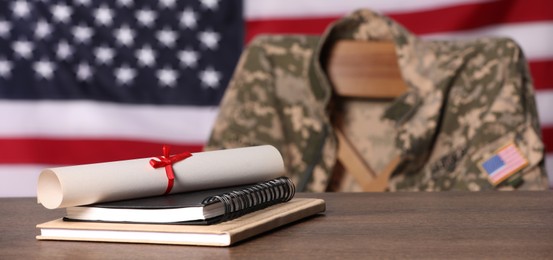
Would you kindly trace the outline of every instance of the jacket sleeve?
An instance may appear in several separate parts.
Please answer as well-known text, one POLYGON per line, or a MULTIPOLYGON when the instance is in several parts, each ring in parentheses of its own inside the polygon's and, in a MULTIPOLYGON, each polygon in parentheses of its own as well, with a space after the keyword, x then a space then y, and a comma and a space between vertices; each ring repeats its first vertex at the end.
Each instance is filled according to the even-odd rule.
POLYGON ((404 174, 398 174, 392 181, 392 190, 469 190, 473 191, 497 189, 525 189, 540 190, 547 189, 548 182, 544 166, 544 146, 542 141, 532 83, 524 56, 519 46, 513 40, 505 38, 483 38, 472 41, 454 42, 436 42, 444 51, 441 56, 446 67, 452 65, 456 59, 460 62, 450 70, 442 69, 445 76, 448 71, 453 71, 449 77, 445 77, 441 88, 436 88, 433 95, 424 95, 424 102, 419 103, 417 116, 410 117, 403 127, 406 138, 414 148, 410 155, 421 162, 422 166, 404 174), (426 129, 436 129, 435 133, 419 135, 412 134, 415 128, 412 124, 422 124, 420 118, 434 120, 436 127, 426 129), (431 96, 443 96, 443 104, 428 110, 431 96), (503 158, 503 151, 512 151, 514 146, 520 156, 503 158), (426 147, 420 144, 429 144, 431 151, 428 159, 420 157, 426 147), (493 167, 487 167, 490 160, 495 163, 500 157, 502 162, 493 167), (499 169, 502 163, 506 170, 499 169), (513 176, 504 181, 512 172, 513 176))
POLYGON ((266 144, 275 146, 282 154, 286 170, 285 174, 293 180, 299 191, 325 191, 333 161, 333 155, 323 156, 321 150, 331 151, 332 143, 325 130, 326 117, 323 106, 313 93, 309 77, 309 70, 314 48, 319 38, 305 36, 289 36, 269 35, 255 38, 243 53, 220 105, 220 110, 205 150, 222 149, 266 144))

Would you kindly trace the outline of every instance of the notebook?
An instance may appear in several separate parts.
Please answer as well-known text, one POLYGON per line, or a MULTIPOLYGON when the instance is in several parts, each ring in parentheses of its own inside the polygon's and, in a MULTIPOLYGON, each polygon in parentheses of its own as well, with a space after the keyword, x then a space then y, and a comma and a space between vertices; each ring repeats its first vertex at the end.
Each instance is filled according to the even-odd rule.
POLYGON ((270 230, 325 211, 325 203, 322 199, 302 198, 295 198, 287 202, 277 204, 242 216, 232 220, 212 225, 183 225, 120 223, 90 222, 74 222, 58 219, 37 225, 41 233, 36 238, 40 240, 96 241, 101 242, 144 243, 213 246, 228 246, 270 230))
POLYGON ((281 177, 272 180, 255 183, 257 184, 214 189, 143 198, 71 207, 66 208, 65 221, 90 221, 113 222, 191 224, 211 224, 235 218, 248 213, 279 203, 291 200, 295 193, 294 185, 288 177, 281 177))

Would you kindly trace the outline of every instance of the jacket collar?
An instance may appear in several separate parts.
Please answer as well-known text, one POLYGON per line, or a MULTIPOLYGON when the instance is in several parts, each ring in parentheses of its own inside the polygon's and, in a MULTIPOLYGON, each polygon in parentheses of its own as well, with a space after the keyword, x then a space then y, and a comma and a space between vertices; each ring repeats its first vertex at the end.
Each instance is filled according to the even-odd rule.
POLYGON ((366 9, 362 9, 354 12, 330 25, 322 36, 311 63, 310 73, 311 87, 317 98, 327 107, 332 94, 332 85, 323 67, 329 51, 337 41, 345 39, 364 41, 394 41, 402 76, 406 82, 409 89, 405 94, 392 101, 385 113, 383 119, 392 120, 397 126, 396 145, 406 159, 424 156, 420 151, 429 151, 433 143, 439 121, 439 114, 445 104, 444 100, 447 95, 447 90, 453 77, 451 76, 463 65, 463 55, 455 52, 441 53, 440 50, 446 42, 430 41, 421 40, 406 29, 388 17, 366 9))

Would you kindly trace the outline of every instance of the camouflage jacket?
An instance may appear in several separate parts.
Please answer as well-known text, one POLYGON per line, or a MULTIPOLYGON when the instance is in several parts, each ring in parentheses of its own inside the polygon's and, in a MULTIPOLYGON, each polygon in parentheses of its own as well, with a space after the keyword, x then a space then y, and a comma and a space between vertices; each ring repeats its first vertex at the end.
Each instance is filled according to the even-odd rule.
POLYGON ((350 129, 356 138, 365 140, 369 149, 360 144, 359 151, 367 151, 364 156, 369 164, 377 170, 396 154, 402 159, 390 180, 389 191, 408 190, 414 191, 515 189, 506 181, 496 186, 490 184, 485 162, 491 163, 502 147, 509 144, 517 148, 528 163, 511 171, 516 172, 510 179, 518 176, 518 189, 546 189, 548 184, 544 166, 544 151, 537 114, 531 78, 521 49, 513 40, 502 38, 483 38, 467 41, 439 41, 421 40, 390 18, 367 10, 359 10, 332 24, 322 36, 290 35, 273 35, 257 37, 244 51, 220 106, 220 111, 207 145, 206 150, 265 144, 272 144, 282 153, 288 173, 300 190, 318 192, 327 190, 336 160, 337 143, 329 118, 332 87, 322 65, 332 44, 341 39, 352 39, 360 41, 392 40, 395 44, 402 75, 409 88, 407 93, 390 102, 368 101, 350 102, 350 129))

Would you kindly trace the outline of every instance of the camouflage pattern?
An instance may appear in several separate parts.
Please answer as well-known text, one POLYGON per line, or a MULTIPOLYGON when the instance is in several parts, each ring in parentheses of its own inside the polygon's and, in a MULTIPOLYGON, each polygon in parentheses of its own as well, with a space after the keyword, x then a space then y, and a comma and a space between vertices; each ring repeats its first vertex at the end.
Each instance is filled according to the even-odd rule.
MULTIPOLYGON (((368 10, 359 10, 332 24, 323 36, 289 35, 274 35, 258 37, 245 49, 220 106, 220 111, 207 146, 207 150, 266 144, 274 145, 283 155, 288 173, 300 190, 317 192, 326 191, 337 159, 336 153, 337 143, 329 118, 332 97, 332 87, 323 69, 323 64, 329 50, 336 41, 343 39, 366 41, 394 40, 403 77, 409 87, 408 92, 392 101, 356 100, 344 101, 345 132, 351 138, 367 163, 378 172, 396 155, 401 156, 401 163, 395 170, 389 185, 389 191, 416 191, 517 189, 546 189, 548 184, 544 166, 544 147, 541 137, 532 84, 526 61, 520 48, 514 41, 504 38, 484 38, 467 41, 437 41, 421 40, 389 18, 368 10), (479 164, 507 143, 514 143, 530 163, 516 175, 523 179, 522 184, 515 186, 505 182, 494 188, 479 164)), ((356 190, 355 186, 342 186, 342 191, 356 190)))

